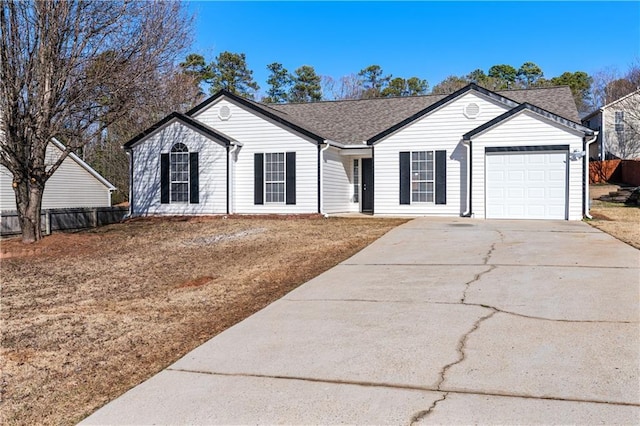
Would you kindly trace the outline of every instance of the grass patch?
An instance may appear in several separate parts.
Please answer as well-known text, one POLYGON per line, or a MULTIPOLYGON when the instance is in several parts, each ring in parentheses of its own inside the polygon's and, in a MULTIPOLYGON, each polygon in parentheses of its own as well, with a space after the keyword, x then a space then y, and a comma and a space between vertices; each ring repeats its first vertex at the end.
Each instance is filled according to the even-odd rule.
POLYGON ((343 218, 322 219, 311 217, 290 219, 204 218, 161 220, 138 220, 74 234, 54 234, 26 250, 18 240, 2 241, 1 342, 0 424, 75 424, 101 406, 169 365, 194 348, 277 299, 301 284, 354 254, 391 229, 406 221, 397 219, 343 218))
POLYGON ((587 221, 591 225, 640 250, 640 207, 634 206, 628 206, 623 204, 598 201, 594 201, 590 210, 593 220, 587 221))

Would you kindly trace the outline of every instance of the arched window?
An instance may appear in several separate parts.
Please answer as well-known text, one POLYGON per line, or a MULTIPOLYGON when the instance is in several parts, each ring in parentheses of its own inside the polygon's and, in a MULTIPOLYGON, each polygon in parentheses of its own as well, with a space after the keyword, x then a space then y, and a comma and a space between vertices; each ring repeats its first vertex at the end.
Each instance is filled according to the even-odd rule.
POLYGON ((189 169, 189 152, 187 147, 181 143, 177 143, 171 148, 170 157, 170 196, 171 202, 181 203, 182 202, 186 203, 189 202, 189 178, 190 174, 189 169))

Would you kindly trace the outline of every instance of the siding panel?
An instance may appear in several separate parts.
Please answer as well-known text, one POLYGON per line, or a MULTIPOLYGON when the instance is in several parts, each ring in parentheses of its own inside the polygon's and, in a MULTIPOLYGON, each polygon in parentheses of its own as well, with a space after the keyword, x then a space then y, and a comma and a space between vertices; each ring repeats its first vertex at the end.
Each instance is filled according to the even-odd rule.
MULTIPOLYGON (((318 211, 317 197, 318 175, 317 169, 318 149, 316 144, 268 120, 225 99, 221 99, 199 112, 194 118, 242 143, 232 164, 234 176, 232 194, 235 213, 245 214, 268 213, 314 213, 318 211), (254 153, 296 152, 296 205, 288 205, 284 203, 266 203, 262 205, 254 205, 254 153), (231 115, 228 120, 221 120, 218 115, 218 110, 224 106, 230 107, 231 115)), ((201 180, 201 189, 205 187, 201 180)))
POLYGON ((172 215, 195 214, 221 214, 226 213, 226 148, 217 142, 213 141, 185 125, 179 122, 174 122, 163 129, 152 135, 133 148, 135 161, 132 186, 132 215, 172 215), (175 142, 185 143, 190 152, 198 152, 199 174, 199 204, 182 203, 160 204, 160 154, 169 152, 175 142))
POLYGON ((466 168, 467 158, 466 149, 462 143, 462 135, 505 112, 508 107, 475 93, 468 93, 446 105, 392 135, 375 145, 375 214, 390 215, 398 214, 407 215, 425 215, 458 216, 466 210, 466 168), (424 203, 400 204, 399 151, 423 151, 425 150, 445 150, 447 175, 446 196, 447 204, 424 203), (480 113, 476 119, 468 119, 463 113, 463 108, 472 101, 480 106, 480 113))
POLYGON ((337 213, 359 211, 359 204, 353 202, 353 167, 352 158, 348 157, 342 157, 338 149, 332 147, 323 152, 323 190, 324 198, 323 209, 325 213, 337 213))
MULTIPOLYGON (((569 151, 582 150, 582 136, 568 131, 563 128, 540 117, 531 112, 526 111, 511 118, 490 130, 478 136, 472 140, 473 167, 472 212, 476 218, 485 218, 485 147, 512 146, 557 145, 569 145, 569 151)), ((583 191, 582 186, 583 164, 581 159, 576 161, 569 161, 569 185, 568 189, 569 201, 568 216, 569 220, 582 220, 582 201, 583 191)))
MULTIPOLYGON (((71 158, 67 157, 56 171, 46 183, 42 204, 42 209, 86 207, 106 207, 111 205, 109 190, 88 171, 71 158)), ((12 174, 4 167, 0 165, 0 210, 16 210, 14 191, 12 187, 12 174)), ((51 144, 47 147, 46 163, 51 164, 59 158, 61 152, 55 145, 51 144)))

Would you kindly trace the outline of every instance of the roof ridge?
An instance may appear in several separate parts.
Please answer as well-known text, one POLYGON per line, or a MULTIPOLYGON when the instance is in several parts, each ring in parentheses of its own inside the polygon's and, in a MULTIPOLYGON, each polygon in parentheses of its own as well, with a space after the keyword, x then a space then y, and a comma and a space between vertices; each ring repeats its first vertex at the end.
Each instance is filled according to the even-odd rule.
POLYGON ((529 88, 509 89, 503 89, 495 91, 497 92, 502 92, 521 91, 528 91, 535 90, 552 89, 565 88, 570 88, 570 86, 568 85, 552 85, 554 86, 535 87, 529 88))
POLYGON ((448 96, 445 94, 426 94, 422 95, 400 96, 374 97, 376 98, 357 99, 331 99, 323 100, 308 102, 292 102, 273 104, 276 105, 303 105, 325 103, 353 102, 372 101, 376 101, 394 99, 419 98, 423 98, 435 96, 448 96))

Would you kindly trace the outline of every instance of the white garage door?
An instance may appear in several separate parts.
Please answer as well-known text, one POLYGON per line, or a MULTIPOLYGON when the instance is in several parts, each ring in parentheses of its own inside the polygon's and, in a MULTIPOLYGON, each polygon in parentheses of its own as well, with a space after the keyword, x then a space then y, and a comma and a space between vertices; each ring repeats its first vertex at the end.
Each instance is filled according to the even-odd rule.
POLYGON ((562 151, 549 152, 531 151, 524 152, 486 152, 486 217, 498 219, 566 219, 567 183, 567 153, 562 151))

